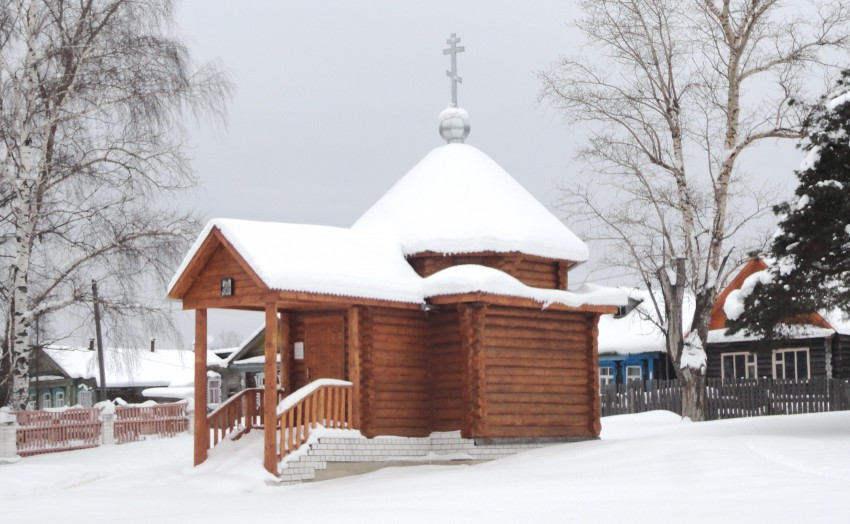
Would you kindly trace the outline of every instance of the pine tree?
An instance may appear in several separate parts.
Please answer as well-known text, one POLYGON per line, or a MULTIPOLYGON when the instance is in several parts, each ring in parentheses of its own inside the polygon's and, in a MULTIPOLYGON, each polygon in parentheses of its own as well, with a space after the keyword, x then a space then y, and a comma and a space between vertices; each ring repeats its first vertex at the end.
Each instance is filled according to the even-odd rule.
POLYGON ((834 95, 823 97, 807 122, 808 138, 803 148, 809 154, 797 173, 799 181, 795 203, 785 203, 773 209, 780 218, 779 229, 767 254, 773 261, 764 283, 757 284, 750 295, 744 298, 744 312, 730 323, 730 332, 743 331, 768 338, 785 335, 788 324, 799 323, 803 317, 817 311, 838 308, 850 312, 850 70, 845 70, 834 95))

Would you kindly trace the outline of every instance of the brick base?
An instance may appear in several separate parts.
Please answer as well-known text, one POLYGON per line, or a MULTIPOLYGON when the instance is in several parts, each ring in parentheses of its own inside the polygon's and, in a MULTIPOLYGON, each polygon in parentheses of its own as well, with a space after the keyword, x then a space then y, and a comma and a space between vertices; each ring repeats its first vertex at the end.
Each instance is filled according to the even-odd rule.
POLYGON ((392 437, 360 438, 345 438, 321 437, 308 445, 307 451, 301 450, 279 465, 281 484, 292 484, 314 479, 316 470, 326 469, 328 462, 366 462, 403 461, 407 460, 425 463, 429 461, 453 460, 492 460, 508 456, 530 449, 543 447, 547 442, 514 442, 502 441, 491 444, 477 443, 472 439, 460 438, 460 432, 435 433, 425 438, 392 437))

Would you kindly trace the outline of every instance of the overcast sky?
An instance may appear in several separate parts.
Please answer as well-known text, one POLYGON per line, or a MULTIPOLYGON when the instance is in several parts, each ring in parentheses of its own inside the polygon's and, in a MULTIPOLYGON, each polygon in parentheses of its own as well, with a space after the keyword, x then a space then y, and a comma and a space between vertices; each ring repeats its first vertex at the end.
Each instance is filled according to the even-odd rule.
MULTIPOLYGON (((472 128, 467 142, 488 153, 546 206, 557 200, 557 183, 573 181, 582 168, 571 159, 576 145, 586 138, 585 129, 566 126, 556 112, 536 102, 539 84, 534 74, 562 54, 578 54, 582 40, 579 30, 568 24, 579 16, 571 1, 501 2, 497 1, 357 2, 242 0, 238 2, 183 0, 177 10, 177 32, 189 45, 197 62, 215 60, 230 73, 238 91, 228 108, 229 126, 225 129, 191 129, 192 157, 203 186, 188 203, 206 218, 222 217, 349 226, 431 149, 443 143, 437 131, 436 116, 450 102, 449 58, 442 54, 449 33, 457 33, 467 51, 459 56, 459 104, 469 111, 472 128)), ((791 181, 800 155, 790 144, 748 158, 751 170, 770 174, 771 179, 791 181)), ((258 316, 212 313, 209 327, 213 335, 230 329, 245 336, 263 320, 258 316)), ((191 314, 181 314, 180 319, 186 342, 191 342, 191 314)), ((590 266, 572 273, 571 283, 582 280, 590 266)))

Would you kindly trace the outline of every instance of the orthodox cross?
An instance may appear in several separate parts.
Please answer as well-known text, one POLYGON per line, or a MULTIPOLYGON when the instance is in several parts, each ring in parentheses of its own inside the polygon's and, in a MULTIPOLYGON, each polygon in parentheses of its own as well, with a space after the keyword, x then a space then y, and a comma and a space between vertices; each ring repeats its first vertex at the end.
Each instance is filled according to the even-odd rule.
POLYGON ((465 51, 465 49, 456 45, 462 40, 456 36, 456 33, 452 33, 450 37, 446 42, 451 46, 447 49, 442 50, 444 55, 451 54, 451 71, 446 72, 447 76, 452 80, 452 104, 457 107, 457 84, 462 82, 462 78, 457 75, 457 54, 465 51))

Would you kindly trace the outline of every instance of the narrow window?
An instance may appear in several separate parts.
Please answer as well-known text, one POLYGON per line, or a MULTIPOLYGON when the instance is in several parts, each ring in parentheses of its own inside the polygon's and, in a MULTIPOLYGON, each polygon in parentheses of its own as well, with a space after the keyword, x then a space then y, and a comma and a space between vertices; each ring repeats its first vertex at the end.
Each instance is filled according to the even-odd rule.
POLYGON ((52 407, 51 397, 51 393, 47 391, 46 391, 42 393, 42 397, 41 408, 43 409, 52 407))
POLYGON ((208 377, 208 385, 207 400, 208 404, 221 404, 221 377, 208 377))
POLYGON ((64 407, 65 403, 65 398, 64 391, 56 391, 54 398, 55 402, 55 407, 64 407))
POLYGON ((609 366, 600 366, 599 369, 599 381, 600 387, 606 385, 614 383, 614 369, 609 366))

